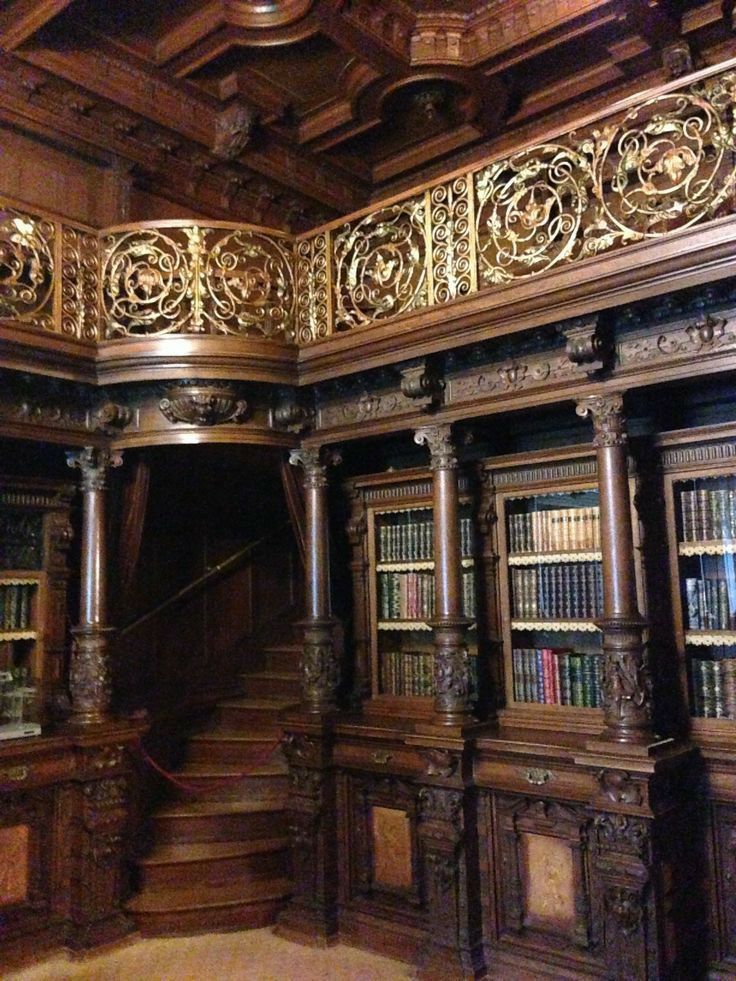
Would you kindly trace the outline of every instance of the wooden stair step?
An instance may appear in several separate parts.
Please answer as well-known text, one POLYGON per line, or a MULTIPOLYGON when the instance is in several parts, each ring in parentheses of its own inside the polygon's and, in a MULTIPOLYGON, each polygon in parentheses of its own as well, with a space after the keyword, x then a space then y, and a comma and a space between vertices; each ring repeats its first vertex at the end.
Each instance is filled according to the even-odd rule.
POLYGON ((271 735, 245 733, 229 730, 207 732, 194 736, 188 742, 187 757, 190 762, 216 762, 240 764, 247 767, 260 763, 267 763, 271 757, 280 753, 279 740, 271 735))
POLYGON ((294 699, 298 699, 301 693, 301 679, 298 673, 278 671, 264 671, 253 673, 243 677, 244 684, 247 690, 246 694, 250 696, 293 696, 294 699))
POLYGON ((299 672, 299 668, 302 651, 301 645, 270 645, 262 650, 268 670, 279 670, 299 672))
POLYGON ((263 731, 270 731, 275 736, 283 731, 278 722, 278 716, 289 707, 295 705, 295 699, 291 697, 278 697, 274 696, 261 698, 245 697, 224 700, 218 704, 218 717, 220 724, 236 727, 242 727, 256 725, 263 731))
POLYGON ((288 839, 286 835, 278 837, 268 837, 239 841, 182 843, 157 846, 151 854, 139 860, 140 883, 143 891, 176 888, 189 888, 194 878, 202 885, 213 885, 238 881, 255 880, 270 876, 286 874, 288 864, 288 839))
POLYGON ((142 892, 129 901, 126 908, 135 918, 138 928, 143 935, 182 935, 213 930, 248 929, 263 927, 273 923, 279 910, 289 896, 291 889, 289 880, 282 877, 251 882, 212 886, 201 886, 142 892))
POLYGON ((162 844, 226 841, 287 834, 287 817, 283 801, 269 799, 252 801, 234 799, 230 800, 199 802, 187 802, 163 808, 152 815, 156 842, 162 844))
POLYGON ((269 838, 262 838, 240 841, 189 843, 170 844, 157 846, 154 852, 138 860, 138 864, 148 866, 164 864, 180 864, 195 863, 211 858, 225 858, 271 851, 288 847, 288 838, 284 836, 269 838))

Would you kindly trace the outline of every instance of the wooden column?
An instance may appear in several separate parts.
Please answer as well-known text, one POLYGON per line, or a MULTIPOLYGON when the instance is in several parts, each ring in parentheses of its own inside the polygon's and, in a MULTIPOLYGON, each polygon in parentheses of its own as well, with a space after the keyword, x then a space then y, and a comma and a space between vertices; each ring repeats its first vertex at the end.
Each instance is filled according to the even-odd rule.
POLYGON ((290 464, 302 466, 304 474, 306 533, 306 614, 303 622, 302 691, 304 711, 322 714, 335 710, 337 689, 339 681, 339 665, 333 637, 335 622, 331 614, 329 566, 329 542, 327 496, 327 465, 340 463, 340 455, 333 451, 322 451, 317 447, 305 447, 291 451, 290 464))
POLYGON ((654 738, 651 722, 651 685, 642 637, 646 624, 639 612, 637 603, 631 509, 628 475, 627 439, 622 396, 616 393, 587 397, 578 401, 577 412, 582 417, 591 416, 594 429, 594 445, 597 451, 604 602, 603 617, 597 622, 603 633, 605 738, 621 743, 651 743, 654 738))
POLYGON ((419 428, 415 434, 415 443, 427 445, 430 451, 433 483, 434 564, 435 586, 435 618, 431 623, 434 633, 434 674, 436 690, 434 709, 434 722, 448 726, 461 725, 471 721, 469 694, 469 657, 465 637, 470 621, 462 613, 462 561, 459 526, 457 462, 454 453, 449 424, 419 428))
POLYGON ((97 724, 108 720, 110 704, 110 673, 107 651, 111 629, 107 624, 107 576, 105 526, 105 484, 108 468, 119 466, 123 460, 120 453, 87 447, 67 454, 68 466, 81 470, 81 487, 83 498, 83 514, 80 580, 80 609, 78 625, 72 629, 73 645, 70 673, 70 691, 72 703, 71 723, 75 725, 97 724))

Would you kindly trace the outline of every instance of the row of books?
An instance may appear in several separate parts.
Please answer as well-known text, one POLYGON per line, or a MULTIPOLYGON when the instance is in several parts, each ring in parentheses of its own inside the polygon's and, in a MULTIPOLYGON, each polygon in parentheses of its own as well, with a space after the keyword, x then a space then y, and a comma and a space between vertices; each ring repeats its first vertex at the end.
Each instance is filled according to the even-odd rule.
POLYGON ((731 630, 736 628, 736 614, 729 599, 728 584, 724 578, 697 578, 689 577, 685 579, 687 607, 687 627, 692 630, 731 630))
MULTIPOLYGON (((405 651, 390 651, 382 654, 381 663, 381 689, 384 694, 407 696, 431 696, 435 694, 434 671, 434 654, 430 651, 405 651)), ((469 660, 471 698, 475 696, 478 682, 477 667, 477 657, 470 655, 469 660)))
POLYGON ((31 592, 36 588, 34 584, 15 584, 0 585, 0 630, 7 632, 31 629, 31 592))
POLYGON ((528 553, 558 551, 595 550, 600 549, 600 522, 598 506, 575 508, 563 508, 531 511, 524 513, 510 514, 508 519, 509 549, 510 553, 528 553))
POLYGON ((680 505, 683 536, 684 541, 709 541, 736 538, 736 489, 714 488, 712 489, 683 490, 680 495, 680 505))
POLYGON ((584 654, 562 649, 543 648, 539 649, 513 649, 512 656, 514 701, 519 702, 562 705, 580 707, 599 707, 602 703, 602 654, 584 654))
MULTIPOLYGON (((399 520, 380 524, 378 528, 378 562, 396 562, 429 561, 434 557, 433 536, 433 523, 430 512, 422 512, 431 516, 420 519, 415 519, 409 515, 393 516, 399 520)), ((470 556, 473 552, 472 520, 468 515, 460 518, 460 540, 462 556, 470 556)))
POLYGON ((603 588, 602 567, 599 561, 564 564, 553 564, 530 567, 511 567, 512 603, 512 615, 516 618, 549 619, 591 619, 601 614, 603 606, 603 588))
POLYGON ((695 716, 707 718, 723 718, 736 719, 736 656, 718 659, 692 658, 692 679, 694 700, 692 708, 695 716))
MULTIPOLYGON (((435 608, 435 596, 434 573, 430 571, 412 572, 383 571, 378 573, 378 611, 380 620, 409 620, 413 619, 426 620, 434 616, 435 608)), ((466 616, 475 617, 475 577, 473 569, 463 570, 463 611, 466 616)))

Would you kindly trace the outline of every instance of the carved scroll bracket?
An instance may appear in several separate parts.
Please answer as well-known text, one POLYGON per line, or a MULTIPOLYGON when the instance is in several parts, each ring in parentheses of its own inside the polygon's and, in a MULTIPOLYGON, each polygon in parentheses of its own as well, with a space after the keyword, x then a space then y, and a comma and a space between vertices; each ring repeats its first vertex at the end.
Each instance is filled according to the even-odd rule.
POLYGON ((407 365, 400 368, 401 380, 401 391, 404 396, 412 400, 421 410, 428 411, 436 407, 441 401, 445 386, 445 382, 440 376, 435 364, 425 358, 407 365))
POLYGON ((589 376, 594 375, 609 367, 614 350, 610 337, 603 331, 599 316, 589 318, 582 318, 571 322, 563 328, 563 333, 566 339, 566 354, 571 363, 579 367, 589 376))

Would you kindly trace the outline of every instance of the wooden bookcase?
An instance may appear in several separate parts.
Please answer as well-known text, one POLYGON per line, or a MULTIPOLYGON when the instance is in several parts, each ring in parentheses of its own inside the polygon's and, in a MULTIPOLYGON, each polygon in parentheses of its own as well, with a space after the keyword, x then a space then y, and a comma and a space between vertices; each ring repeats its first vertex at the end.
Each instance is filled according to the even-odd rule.
POLYGON ((694 733, 721 738, 731 731, 736 720, 736 426, 708 428, 668 434, 661 440, 675 643, 680 663, 680 675, 688 703, 694 733))
MULTIPOLYGON (((498 587, 505 706, 500 713, 504 725, 518 724, 538 728, 557 728, 562 723, 571 730, 593 731, 601 726, 602 662, 601 633, 595 622, 603 614, 603 581, 595 455, 587 448, 575 448, 492 459, 482 465, 495 490, 497 522, 498 587)), ((640 607, 643 613, 643 578, 637 564, 637 583, 640 607)), ((634 519, 635 539, 639 545, 638 522, 634 519)))
POLYGON ((31 688, 36 690, 37 720, 43 723, 50 700, 63 681, 66 632, 66 596, 69 573, 65 555, 72 537, 69 516, 73 487, 49 481, 3 478, 0 482, 0 671, 13 677, 12 683, 4 685, 5 693, 0 710, 3 722, 12 720, 10 689, 31 688))
MULTIPOLYGON (((372 710, 423 715, 430 712, 434 686, 432 631, 430 624, 434 614, 434 577, 431 478, 426 470, 375 475, 350 481, 348 491, 364 512, 364 536, 354 542, 363 560, 353 563, 353 574, 363 578, 357 593, 364 595, 367 616, 364 622, 365 638, 355 637, 359 648, 363 642, 366 650, 367 693, 372 710)), ((461 480, 460 528, 462 553, 464 614, 474 621, 476 610, 475 531, 467 481, 461 480)), ((478 682, 476 629, 469 629, 469 651, 471 655, 471 683, 476 691, 478 682)))

